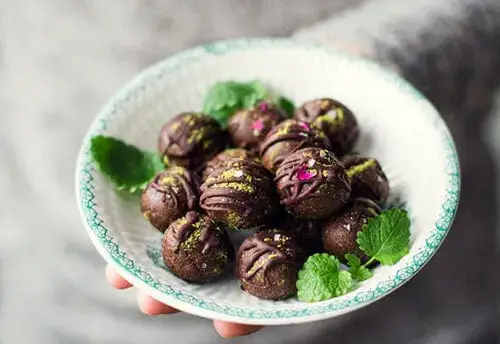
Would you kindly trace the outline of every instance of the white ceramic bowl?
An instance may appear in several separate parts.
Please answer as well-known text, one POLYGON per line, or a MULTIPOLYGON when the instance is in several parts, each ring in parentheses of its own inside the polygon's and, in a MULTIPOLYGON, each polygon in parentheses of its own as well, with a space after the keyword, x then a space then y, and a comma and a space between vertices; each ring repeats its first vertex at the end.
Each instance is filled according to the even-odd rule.
POLYGON ((337 316, 367 305, 389 294, 413 277, 431 258, 444 239, 452 223, 458 205, 460 184, 459 165, 453 141, 439 114, 423 96, 399 77, 370 62, 334 51, 285 39, 246 39, 219 42, 189 50, 164 60, 142 72, 115 95, 103 108, 93 123, 83 143, 76 168, 76 191, 83 221, 92 241, 102 256, 128 280, 154 297, 180 310, 204 317, 242 323, 272 325, 308 322, 337 316), (317 97, 333 97, 343 102, 356 114, 363 132, 356 150, 377 158, 388 175, 392 189, 391 202, 404 202, 412 218, 410 253, 393 266, 375 268, 374 277, 362 283, 356 290, 338 298, 311 304, 300 302, 295 298, 277 302, 261 300, 242 292, 236 279, 230 278, 202 286, 184 282, 162 267, 160 251, 161 234, 152 228, 140 214, 138 198, 119 195, 105 177, 97 171, 89 153, 89 141, 92 136, 102 134, 121 138, 144 149, 154 150, 160 127, 175 114, 187 110, 200 110, 205 93, 214 82, 228 79, 243 80, 262 79, 298 104, 317 97))

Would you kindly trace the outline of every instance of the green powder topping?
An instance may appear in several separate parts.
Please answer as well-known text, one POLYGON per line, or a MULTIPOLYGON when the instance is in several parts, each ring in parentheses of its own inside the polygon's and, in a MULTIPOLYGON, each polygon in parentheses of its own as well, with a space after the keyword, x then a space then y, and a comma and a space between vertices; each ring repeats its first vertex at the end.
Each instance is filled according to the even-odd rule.
POLYGON ((243 171, 240 169, 236 168, 232 168, 222 172, 219 177, 223 180, 230 180, 234 178, 241 178, 244 180, 242 181, 251 182, 253 177, 247 174, 245 175, 243 171))
POLYGON ((369 212, 375 217, 379 215, 378 214, 376 210, 370 207, 368 207, 367 210, 369 212))
POLYGON ((227 188, 237 190, 245 193, 252 194, 255 192, 254 186, 239 182, 225 182, 223 183, 217 184, 217 187, 223 188, 227 188))
POLYGON ((173 132, 177 131, 179 128, 181 124, 181 122, 179 121, 174 122, 170 127, 170 130, 173 132))
POLYGON ((256 271, 265 266, 266 263, 273 259, 277 257, 277 254, 273 253, 267 256, 256 261, 248 272, 250 275, 255 273, 256 271))
POLYGON ((323 170, 322 173, 323 177, 327 178, 329 174, 327 170, 323 170))
POLYGON ((181 226, 187 224, 188 220, 187 222, 187 218, 183 217, 181 218, 179 218, 176 222, 177 225, 181 226))
POLYGON ((356 165, 350 168, 346 171, 348 176, 351 177, 352 177, 363 172, 368 169, 376 166, 375 160, 374 159, 370 159, 359 165, 356 165))
POLYGON ((230 212, 232 211, 228 212, 226 216, 226 220, 229 225, 234 227, 239 223, 240 219, 239 215, 235 212, 230 212))
POLYGON ((174 184, 177 180, 176 178, 170 175, 167 175, 159 180, 159 185, 170 185, 174 184))
MULTIPOLYGON (((185 251, 191 251, 197 248, 199 244, 199 240, 201 233, 201 231, 199 227, 200 222, 198 222, 198 228, 196 228, 186 240, 180 244, 180 248, 185 251)), ((193 227, 195 226, 194 224, 193 227)))

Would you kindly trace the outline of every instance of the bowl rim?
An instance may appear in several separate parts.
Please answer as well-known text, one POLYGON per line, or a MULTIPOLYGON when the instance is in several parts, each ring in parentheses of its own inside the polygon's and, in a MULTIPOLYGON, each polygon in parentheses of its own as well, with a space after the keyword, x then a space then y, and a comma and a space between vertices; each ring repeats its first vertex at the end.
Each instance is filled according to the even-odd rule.
POLYGON ((350 312, 365 306, 386 296, 407 282, 424 267, 438 250, 448 233, 454 220, 459 204, 461 187, 460 166, 455 143, 449 130, 438 112, 422 94, 401 77, 370 60, 330 48, 311 43, 306 43, 287 38, 266 37, 223 40, 195 47, 166 58, 145 69, 115 93, 100 110, 86 134, 79 152, 75 172, 75 185, 78 208, 89 237, 101 256, 127 280, 153 297, 182 311, 206 318, 256 325, 273 325, 309 322, 333 317, 350 312), (447 182, 446 195, 438 219, 425 239, 426 245, 418 252, 390 278, 379 282, 376 286, 365 292, 351 292, 351 296, 342 300, 334 299, 311 304, 307 303, 287 310, 263 311, 241 307, 230 307, 201 299, 182 290, 175 289, 157 280, 130 258, 118 246, 95 208, 93 176, 95 169, 90 155, 89 144, 92 137, 106 130, 107 122, 119 115, 119 104, 129 99, 133 94, 144 90, 146 82, 154 75, 163 75, 183 64, 201 59, 209 54, 223 55, 227 53, 256 47, 306 49, 311 49, 316 52, 354 61, 395 84, 404 92, 435 111, 427 111, 425 115, 430 116, 447 152, 447 182))

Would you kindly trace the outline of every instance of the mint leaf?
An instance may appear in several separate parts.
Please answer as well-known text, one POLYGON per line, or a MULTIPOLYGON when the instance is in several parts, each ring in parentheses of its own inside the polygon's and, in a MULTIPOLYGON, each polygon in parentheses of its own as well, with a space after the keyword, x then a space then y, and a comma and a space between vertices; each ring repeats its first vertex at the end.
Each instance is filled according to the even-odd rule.
POLYGON ((157 172, 161 171, 165 168, 158 154, 151 152, 145 152, 136 147, 115 138, 100 135, 92 138, 90 150, 93 158, 97 165, 98 169, 112 181, 118 189, 133 193, 144 188, 149 181, 154 177, 157 172))
POLYGON ((300 301, 310 302, 314 302, 326 300, 345 294, 351 289, 352 283, 352 279, 349 272, 340 270, 340 263, 338 259, 325 253, 315 254, 309 257, 298 274, 298 279, 296 284, 298 292, 297 296, 300 301))
POLYGON ((230 116, 232 116, 236 111, 253 107, 263 100, 275 103, 279 106, 283 106, 287 112, 294 107, 291 101, 275 94, 272 90, 259 80, 255 80, 248 82, 243 82, 229 81, 219 82, 213 85, 209 90, 205 98, 203 108, 203 112, 208 114, 218 120, 223 127, 225 127, 230 116))
POLYGON ((409 252, 410 226, 410 220, 406 211, 402 209, 391 209, 381 213, 377 217, 368 219, 367 224, 363 225, 362 231, 358 233, 357 242, 359 246, 371 259, 364 265, 367 265, 375 259, 384 265, 393 265, 409 252))
POLYGON ((367 268, 366 267, 361 265, 361 261, 358 256, 348 253, 346 255, 345 253, 345 258, 349 267, 349 271, 353 279, 357 281, 363 281, 368 279, 372 277, 373 273, 367 268))
POLYGON ((295 106, 293 102, 289 99, 285 97, 280 97, 277 102, 279 107, 280 107, 286 112, 289 117, 292 117, 294 113, 295 109, 295 106))

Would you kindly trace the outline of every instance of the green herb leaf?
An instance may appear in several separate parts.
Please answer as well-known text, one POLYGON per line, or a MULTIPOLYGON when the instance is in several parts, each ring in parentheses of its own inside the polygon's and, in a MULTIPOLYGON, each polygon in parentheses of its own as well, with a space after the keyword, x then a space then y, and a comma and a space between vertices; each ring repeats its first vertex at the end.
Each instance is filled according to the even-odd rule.
POLYGON ((293 102, 289 99, 285 97, 280 97, 278 101, 278 106, 282 108, 287 114, 290 117, 292 117, 294 113, 295 109, 295 106, 293 102))
POLYGON ((361 261, 358 256, 348 253, 345 256, 347 263, 349 267, 349 271, 353 279, 357 281, 363 281, 368 279, 372 277, 373 273, 367 268, 366 267, 361 265, 361 261))
POLYGON ((340 263, 338 259, 325 253, 321 254, 315 254, 309 257, 298 274, 297 287, 297 296, 300 301, 309 302, 314 302, 326 300, 345 294, 352 288, 352 279, 349 272, 340 270, 340 263))
POLYGON ((238 110, 250 108, 256 105, 259 101, 266 100, 275 103, 279 106, 283 107, 285 111, 289 112, 290 108, 294 108, 293 103, 289 100, 285 98, 277 96, 272 90, 259 80, 255 80, 248 82, 242 82, 230 81, 218 82, 211 87, 206 95, 203 107, 203 112, 208 114, 215 118, 225 127, 230 116, 234 114, 238 110))
POLYGON ((367 224, 363 225, 362 231, 358 233, 357 242, 359 246, 370 258, 369 262, 376 260, 385 265, 393 265, 409 252, 410 226, 410 220, 406 211, 402 209, 391 209, 383 212, 375 218, 368 219, 367 224))
POLYGON ((157 173, 165 168, 158 154, 151 152, 145 152, 136 147, 115 138, 100 135, 92 138, 91 143, 91 154, 97 165, 99 170, 104 174, 115 184, 118 189, 133 193, 144 188, 147 184, 157 173))

